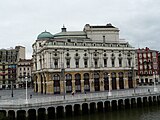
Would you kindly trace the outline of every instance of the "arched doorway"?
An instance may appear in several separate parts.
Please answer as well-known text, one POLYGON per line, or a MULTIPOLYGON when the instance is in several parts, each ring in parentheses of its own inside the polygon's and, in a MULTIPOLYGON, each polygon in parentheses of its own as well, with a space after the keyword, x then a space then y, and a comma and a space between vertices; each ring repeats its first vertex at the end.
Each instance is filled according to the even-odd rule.
POLYGON ((109 90, 109 78, 108 73, 104 73, 104 90, 109 90))
POLYGON ((132 74, 132 72, 128 72, 128 86, 129 88, 133 88, 133 82, 132 77, 133 79, 132 74))
POLYGON ((71 93, 72 91, 72 75, 70 74, 66 74, 66 93, 71 93))
POLYGON ((53 84, 54 88, 54 94, 60 94, 60 76, 57 74, 56 73, 53 77, 54 84, 53 82, 54 86, 53 84))
POLYGON ((124 81, 123 72, 120 72, 119 75, 119 87, 120 89, 124 89, 124 81))
POLYGON ((89 75, 90 74, 86 73, 82 76, 84 76, 84 91, 90 91, 89 76, 89 75))
POLYGON ((99 78, 100 78, 99 73, 94 73, 94 85, 95 91, 100 91, 99 78))
POLYGON ((112 84, 112 90, 113 90, 117 89, 116 80, 116 73, 114 71, 112 74, 111 72, 112 84))
POLYGON ((78 72, 76 75, 75 73, 75 88, 76 92, 81 92, 81 76, 78 72))

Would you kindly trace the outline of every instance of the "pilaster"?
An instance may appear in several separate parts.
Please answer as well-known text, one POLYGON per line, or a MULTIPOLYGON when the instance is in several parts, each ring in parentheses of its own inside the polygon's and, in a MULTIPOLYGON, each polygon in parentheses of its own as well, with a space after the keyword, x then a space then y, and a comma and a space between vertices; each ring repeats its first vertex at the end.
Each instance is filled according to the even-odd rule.
POLYGON ((81 80, 81 93, 84 93, 84 80, 81 80))
POLYGON ((116 78, 117 89, 119 90, 120 89, 119 84, 119 78, 116 78))
POLYGON ((100 91, 104 91, 104 80, 102 79, 100 79, 99 83, 100 87, 100 91))

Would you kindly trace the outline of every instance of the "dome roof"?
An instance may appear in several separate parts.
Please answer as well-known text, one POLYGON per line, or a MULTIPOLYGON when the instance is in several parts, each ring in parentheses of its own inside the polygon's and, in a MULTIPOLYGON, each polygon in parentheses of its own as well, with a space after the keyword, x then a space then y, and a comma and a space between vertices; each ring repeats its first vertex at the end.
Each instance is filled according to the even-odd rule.
POLYGON ((49 38, 53 38, 54 36, 49 32, 46 31, 42 32, 42 33, 38 35, 37 39, 49 38))

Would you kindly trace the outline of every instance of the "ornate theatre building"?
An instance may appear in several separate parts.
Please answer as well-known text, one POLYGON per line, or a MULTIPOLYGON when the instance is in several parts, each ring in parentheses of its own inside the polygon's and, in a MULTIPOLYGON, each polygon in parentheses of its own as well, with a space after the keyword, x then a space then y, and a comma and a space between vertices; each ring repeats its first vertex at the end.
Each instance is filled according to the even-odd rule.
POLYGON ((135 64, 135 48, 123 39, 119 39, 119 29, 110 24, 105 25, 101 26, 100 25, 96 26, 87 24, 84 27, 83 31, 69 31, 63 26, 61 32, 53 35, 49 32, 45 31, 38 35, 37 39, 33 45, 33 72, 34 88, 35 92, 47 94, 57 94, 70 93, 74 91, 76 93, 80 92, 82 93, 86 92, 103 91, 109 91, 113 90, 122 89, 132 88, 136 87, 135 76, 136 65, 135 64))

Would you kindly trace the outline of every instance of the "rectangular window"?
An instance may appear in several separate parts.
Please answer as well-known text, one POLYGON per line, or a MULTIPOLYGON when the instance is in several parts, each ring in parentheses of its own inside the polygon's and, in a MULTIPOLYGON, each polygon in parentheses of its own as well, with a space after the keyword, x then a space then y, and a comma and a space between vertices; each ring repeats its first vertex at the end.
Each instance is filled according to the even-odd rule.
POLYGON ((70 68, 70 61, 71 60, 67 59, 66 64, 67 68, 70 68))
POLYGON ((98 67, 98 63, 96 59, 94 62, 96 69, 98 67))
POLYGON ((76 63, 74 64, 76 64, 76 68, 79 68, 79 59, 76 59, 76 63))
POLYGON ((88 60, 86 59, 85 58, 84 63, 85 68, 89 67, 88 66, 88 60))
POLYGON ((55 58, 54 63, 55 68, 58 68, 58 60, 56 59, 55 58))
POLYGON ((131 67, 131 61, 132 60, 128 59, 128 66, 131 67))
POLYGON ((107 67, 107 59, 104 59, 104 67, 107 67))
POLYGON ((119 59, 119 67, 122 67, 122 59, 119 59))
POLYGON ((115 63, 114 59, 110 60, 112 61, 112 67, 115 67, 115 63))

